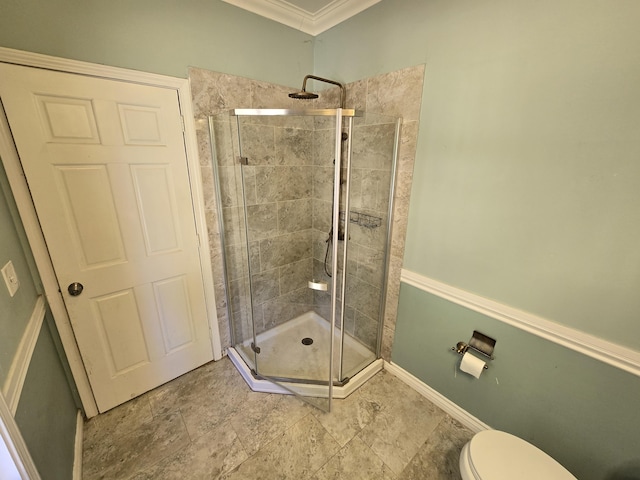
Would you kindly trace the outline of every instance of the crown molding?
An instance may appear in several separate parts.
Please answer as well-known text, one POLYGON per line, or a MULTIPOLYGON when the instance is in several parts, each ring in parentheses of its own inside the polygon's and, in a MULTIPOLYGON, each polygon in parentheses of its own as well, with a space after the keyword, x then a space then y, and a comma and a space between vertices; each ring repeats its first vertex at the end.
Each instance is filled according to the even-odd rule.
POLYGON ((283 0, 223 0, 225 2, 296 29, 308 34, 315 36, 325 31, 372 6, 382 0, 334 0, 319 10, 313 13, 283 0))

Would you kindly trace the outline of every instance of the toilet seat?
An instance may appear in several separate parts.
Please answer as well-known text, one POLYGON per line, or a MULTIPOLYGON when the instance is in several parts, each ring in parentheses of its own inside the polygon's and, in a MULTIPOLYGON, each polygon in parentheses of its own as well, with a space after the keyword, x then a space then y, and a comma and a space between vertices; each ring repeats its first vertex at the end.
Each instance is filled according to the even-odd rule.
POLYGON ((475 435, 463 448, 460 461, 461 473, 470 479, 481 480, 537 480, 541 479, 550 480, 575 480, 577 479, 556 461, 545 453, 527 442, 508 433, 494 430, 486 430, 475 435))

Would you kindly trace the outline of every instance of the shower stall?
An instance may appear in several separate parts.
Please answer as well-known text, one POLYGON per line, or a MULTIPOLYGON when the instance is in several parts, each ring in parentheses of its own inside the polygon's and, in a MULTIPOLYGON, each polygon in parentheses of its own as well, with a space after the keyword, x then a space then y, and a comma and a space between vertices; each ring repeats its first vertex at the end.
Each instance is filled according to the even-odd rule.
POLYGON ((226 304, 231 331, 230 357, 254 390, 292 392, 323 409, 330 410, 332 399, 346 396, 382 367, 380 356, 393 204, 393 193, 401 119, 343 108, 304 110, 262 109, 238 109, 209 117, 209 122, 225 276, 226 304))

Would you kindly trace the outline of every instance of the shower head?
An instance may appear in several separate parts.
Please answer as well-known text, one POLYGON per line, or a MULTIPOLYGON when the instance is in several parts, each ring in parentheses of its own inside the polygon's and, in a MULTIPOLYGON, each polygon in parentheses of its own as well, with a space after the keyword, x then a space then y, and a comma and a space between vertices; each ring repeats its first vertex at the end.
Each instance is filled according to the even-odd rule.
POLYGON ((298 92, 293 92, 288 95, 290 98, 299 99, 315 99, 319 97, 319 95, 312 92, 308 92, 304 89, 298 92))
POLYGON ((344 85, 338 82, 324 78, 311 75, 306 75, 304 78, 302 88, 300 91, 291 93, 288 96, 292 98, 299 99, 314 99, 319 97, 319 95, 312 92, 306 92, 306 86, 307 80, 311 78, 312 79, 332 84, 337 86, 341 89, 341 93, 340 108, 345 108, 345 99, 346 93, 344 85))

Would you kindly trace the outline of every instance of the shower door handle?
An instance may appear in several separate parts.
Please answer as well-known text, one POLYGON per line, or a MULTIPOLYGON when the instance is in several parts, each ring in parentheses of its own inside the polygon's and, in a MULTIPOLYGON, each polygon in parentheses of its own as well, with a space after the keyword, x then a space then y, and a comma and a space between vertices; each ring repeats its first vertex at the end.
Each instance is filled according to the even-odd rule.
POLYGON ((328 286, 326 282, 317 282, 314 280, 308 282, 308 288, 315 290, 322 291, 326 291, 328 290, 328 286))

